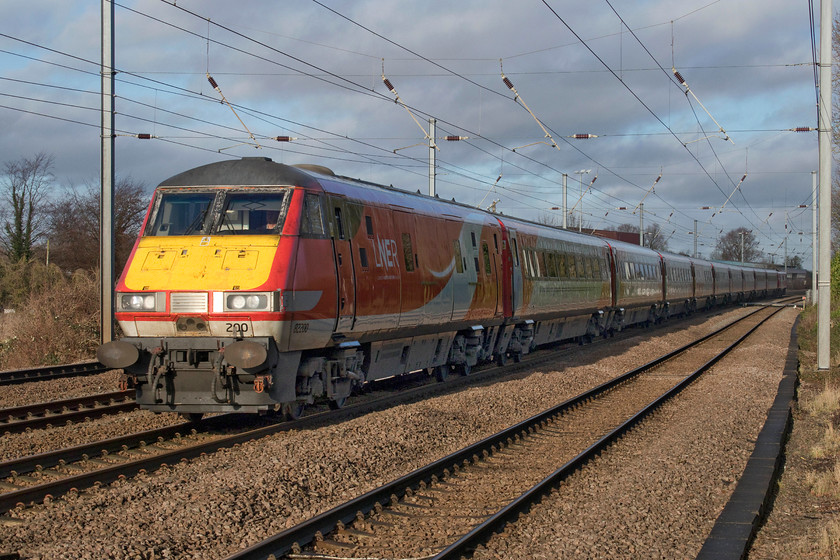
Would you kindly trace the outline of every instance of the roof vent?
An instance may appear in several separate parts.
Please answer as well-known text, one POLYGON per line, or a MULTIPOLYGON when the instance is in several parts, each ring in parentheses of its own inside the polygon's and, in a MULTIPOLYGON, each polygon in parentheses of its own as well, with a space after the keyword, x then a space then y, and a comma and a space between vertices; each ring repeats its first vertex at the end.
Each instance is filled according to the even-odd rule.
POLYGON ((294 167, 324 175, 335 176, 335 173, 330 169, 324 166, 313 164, 296 164, 292 166, 294 167))

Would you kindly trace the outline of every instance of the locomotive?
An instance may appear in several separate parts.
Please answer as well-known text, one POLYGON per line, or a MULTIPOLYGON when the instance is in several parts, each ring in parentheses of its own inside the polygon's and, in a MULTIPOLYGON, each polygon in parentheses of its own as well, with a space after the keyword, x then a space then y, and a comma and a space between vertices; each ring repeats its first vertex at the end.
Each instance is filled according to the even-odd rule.
POLYGON ((606 336, 632 325, 654 323, 695 309, 784 293, 784 276, 776 271, 688 258, 496 214, 451 201, 340 176, 323 167, 311 165, 288 166, 263 158, 245 158, 203 165, 166 179, 155 191, 140 234, 115 289, 115 314, 124 337, 101 346, 96 354, 103 365, 124 370, 123 385, 136 388, 137 404, 154 412, 174 411, 193 419, 210 412, 277 413, 294 419, 313 400, 324 397, 334 409, 343 406, 352 391, 373 380, 425 369, 442 381, 451 372, 467 375, 478 362, 518 360, 539 345, 562 340, 606 336))

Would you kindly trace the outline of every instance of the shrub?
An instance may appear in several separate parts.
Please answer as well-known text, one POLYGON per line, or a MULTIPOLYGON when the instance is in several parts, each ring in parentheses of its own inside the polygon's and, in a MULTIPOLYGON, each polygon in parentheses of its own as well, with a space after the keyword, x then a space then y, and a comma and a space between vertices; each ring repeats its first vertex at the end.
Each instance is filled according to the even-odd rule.
MULTIPOLYGON (((48 268, 41 264, 31 262, 16 269, 32 288, 27 298, 22 297, 14 312, 3 316, 3 332, 5 339, 0 344, 0 369, 13 369, 75 362, 92 358, 99 341, 99 283, 93 275, 80 271, 68 278, 54 267, 48 268)), ((12 285, 4 275, 4 285, 12 285)))

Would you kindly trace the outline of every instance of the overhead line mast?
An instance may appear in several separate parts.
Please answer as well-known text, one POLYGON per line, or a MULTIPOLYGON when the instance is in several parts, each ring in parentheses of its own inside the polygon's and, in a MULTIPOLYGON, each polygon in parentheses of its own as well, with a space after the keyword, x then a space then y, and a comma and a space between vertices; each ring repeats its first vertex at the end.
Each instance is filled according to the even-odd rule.
POLYGON ((114 8, 112 0, 101 0, 101 156, 100 237, 100 339, 103 344, 112 341, 114 337, 113 310, 113 298, 114 276, 113 217, 114 137, 114 8))

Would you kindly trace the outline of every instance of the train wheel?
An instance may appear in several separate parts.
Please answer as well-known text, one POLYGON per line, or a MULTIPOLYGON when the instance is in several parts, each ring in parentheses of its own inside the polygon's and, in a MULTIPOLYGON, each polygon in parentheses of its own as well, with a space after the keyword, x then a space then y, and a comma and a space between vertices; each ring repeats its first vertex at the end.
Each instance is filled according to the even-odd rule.
POLYGON ((433 368, 433 372, 435 377, 438 382, 445 382, 448 376, 449 370, 449 365, 441 365, 433 368))
POLYGON ((520 352, 514 352, 512 355, 514 363, 520 363, 522 359, 522 353, 520 352))
POLYGON ((298 401, 290 402, 282 404, 282 415, 285 420, 295 420, 299 419, 303 412, 305 408, 305 403, 298 401))
POLYGON ((329 400, 328 405, 331 410, 338 410, 344 407, 347 400, 347 396, 329 400))
POLYGON ((192 422, 197 422, 201 420, 203 416, 203 413, 180 413, 180 416, 187 421, 192 422))
POLYGON ((497 355, 496 360, 497 365, 501 366, 499 367, 504 367, 507 363, 507 353, 503 352, 502 352, 497 355))
POLYGON ((462 376, 466 376, 470 375, 471 371, 471 367, 469 364, 463 363, 465 364, 460 364, 455 367, 457 373, 462 376))

